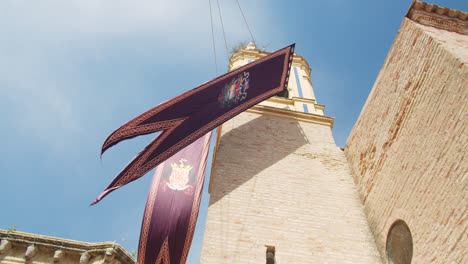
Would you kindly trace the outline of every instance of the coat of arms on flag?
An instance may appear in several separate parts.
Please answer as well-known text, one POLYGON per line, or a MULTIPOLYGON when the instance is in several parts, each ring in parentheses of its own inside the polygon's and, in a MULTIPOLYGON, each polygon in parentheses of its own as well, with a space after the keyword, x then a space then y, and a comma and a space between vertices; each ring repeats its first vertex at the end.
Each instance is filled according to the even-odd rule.
POLYGON ((204 179, 205 170, 212 132, 209 132, 158 166, 155 172, 148 196, 143 218, 138 253, 138 264, 181 264, 186 262, 193 236, 199 208, 204 179))
POLYGON ((238 103, 244 100, 247 96, 247 90, 249 87, 249 72, 244 72, 239 75, 231 80, 231 82, 226 83, 223 88, 218 99, 218 101, 222 107, 229 107, 234 104, 238 103))
POLYGON ((180 159, 179 164, 175 163, 171 164, 172 169, 171 173, 169 177, 169 181, 166 183, 169 188, 176 191, 179 191, 187 189, 191 185, 187 185, 190 179, 190 172, 193 167, 189 164, 185 165, 186 162, 187 164, 187 160, 183 159, 180 159))

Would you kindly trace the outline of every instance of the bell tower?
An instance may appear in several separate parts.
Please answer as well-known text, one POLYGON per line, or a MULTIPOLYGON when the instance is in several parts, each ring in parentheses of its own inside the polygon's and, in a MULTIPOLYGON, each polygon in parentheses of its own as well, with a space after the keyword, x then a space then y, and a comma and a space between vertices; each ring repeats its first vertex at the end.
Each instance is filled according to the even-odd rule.
MULTIPOLYGON (((295 53, 288 85, 288 91, 258 104, 222 125, 218 130, 210 183, 210 199, 200 263, 328 263, 379 263, 380 259, 343 151, 335 143, 331 131, 334 119, 323 114, 325 106, 317 103, 310 78, 311 69, 304 58, 295 53)), ((229 71, 269 54, 250 43, 236 52, 230 59, 229 71)))

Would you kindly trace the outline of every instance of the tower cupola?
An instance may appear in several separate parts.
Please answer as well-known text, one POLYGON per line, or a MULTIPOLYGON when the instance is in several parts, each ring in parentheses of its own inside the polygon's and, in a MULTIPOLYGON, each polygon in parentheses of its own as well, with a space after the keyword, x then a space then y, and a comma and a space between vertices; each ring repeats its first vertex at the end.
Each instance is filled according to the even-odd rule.
MULTIPOLYGON (((280 93, 276 96, 262 102, 258 105, 281 109, 285 109, 303 114, 310 114, 316 117, 319 116, 327 119, 326 123, 332 126, 333 122, 333 118, 328 117, 324 115, 324 110, 325 106, 317 103, 311 80, 311 69, 305 59, 296 53, 294 53, 294 56, 287 87, 287 91, 280 93)), ((252 62, 271 53, 258 49, 254 43, 250 42, 249 44, 239 47, 230 58, 228 69, 230 71, 252 62)))

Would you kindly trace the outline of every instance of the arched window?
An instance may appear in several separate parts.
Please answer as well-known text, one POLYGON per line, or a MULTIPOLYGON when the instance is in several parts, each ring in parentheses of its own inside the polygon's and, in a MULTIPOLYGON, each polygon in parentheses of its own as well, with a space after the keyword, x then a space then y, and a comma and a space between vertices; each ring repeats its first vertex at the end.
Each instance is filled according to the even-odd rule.
POLYGON ((388 264, 410 264, 411 262, 413 251, 413 245, 412 236, 409 228, 407 224, 402 220, 396 220, 392 225, 389 230, 387 237, 386 246, 386 256, 388 264))

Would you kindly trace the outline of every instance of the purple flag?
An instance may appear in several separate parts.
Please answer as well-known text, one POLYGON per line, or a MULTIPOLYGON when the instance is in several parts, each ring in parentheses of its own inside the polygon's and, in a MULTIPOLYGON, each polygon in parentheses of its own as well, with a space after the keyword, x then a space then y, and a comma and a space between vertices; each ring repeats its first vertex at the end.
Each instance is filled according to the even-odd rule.
POLYGON ((92 204, 96 203, 112 191, 142 176, 150 170, 216 127, 258 103, 287 89, 288 78, 293 56, 294 44, 270 54, 244 66, 232 71, 161 104, 134 118, 110 134, 102 146, 101 154, 114 145, 124 140, 159 131, 163 131, 146 147, 121 171, 92 204))
POLYGON ((154 175, 148 195, 143 218, 138 253, 138 264, 164 264, 185 263, 191 244, 198 213, 210 140, 212 131, 200 138, 158 166, 154 175))

